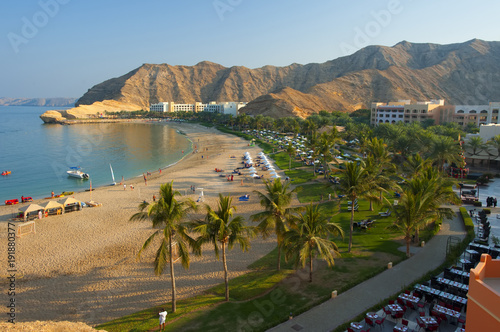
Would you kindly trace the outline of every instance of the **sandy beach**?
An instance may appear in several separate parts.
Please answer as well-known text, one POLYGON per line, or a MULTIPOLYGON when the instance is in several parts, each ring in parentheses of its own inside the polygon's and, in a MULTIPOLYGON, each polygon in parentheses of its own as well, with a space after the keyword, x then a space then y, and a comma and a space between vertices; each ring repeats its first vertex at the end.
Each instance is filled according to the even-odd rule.
MULTIPOLYGON (((22 322, 45 320, 84 322, 93 326, 141 310, 168 302, 171 298, 169 269, 160 277, 154 275, 153 267, 154 245, 137 260, 136 254, 146 239, 153 231, 149 222, 129 222, 130 216, 138 211, 138 205, 144 200, 151 202, 154 194, 158 195, 159 185, 173 180, 175 189, 196 201, 201 191, 190 192, 191 185, 204 189, 204 203, 197 203, 201 208, 205 202, 214 207, 219 193, 232 195, 239 215, 246 217, 262 209, 253 190, 264 190, 262 181, 250 179, 246 170, 242 176, 235 176, 232 182, 214 172, 215 168, 225 169, 224 175, 241 165, 241 157, 248 150, 254 158, 261 148, 248 146, 248 142, 240 138, 198 125, 188 124, 174 124, 191 139, 199 152, 187 155, 182 161, 164 170, 159 174, 158 170, 143 170, 152 172, 146 186, 142 177, 126 181, 126 191, 121 185, 98 188, 92 192, 75 193, 72 197, 82 201, 92 200, 102 203, 101 207, 85 208, 81 211, 36 220, 36 234, 31 233, 16 239, 17 278, 16 283, 16 305, 17 321, 22 322), (246 194, 250 194, 249 202, 239 202, 237 197, 246 194)), ((202 257, 191 256, 191 268, 186 272, 178 262, 175 266, 178 299, 198 294, 210 287, 223 282, 222 263, 215 259, 212 248, 206 246, 202 257)), ((275 239, 253 238, 251 250, 243 254, 237 246, 228 253, 228 266, 231 278, 247 272, 247 265, 268 253, 275 245, 275 239)), ((2 266, 7 265, 7 223, 15 212, 26 204, 0 207, 0 230, 3 245, 2 266)), ((5 267, 2 271, 1 286, 5 295, 8 286, 5 267)), ((192 214, 190 218, 201 218, 205 211, 202 207, 197 214, 192 214)), ((269 172, 259 172, 267 178, 269 172)))

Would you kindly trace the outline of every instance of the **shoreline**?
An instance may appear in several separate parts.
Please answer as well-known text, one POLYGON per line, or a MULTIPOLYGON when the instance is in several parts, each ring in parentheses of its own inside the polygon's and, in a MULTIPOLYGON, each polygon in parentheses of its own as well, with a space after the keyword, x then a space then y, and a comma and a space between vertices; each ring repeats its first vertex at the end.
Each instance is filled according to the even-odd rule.
MULTIPOLYGON (((175 123, 176 129, 181 130, 198 148, 198 153, 190 153, 161 173, 155 171, 148 177, 147 186, 139 176, 128 180, 126 191, 119 185, 98 187, 91 192, 78 192, 70 196, 85 202, 91 197, 102 206, 36 220, 36 234, 31 233, 16 239, 19 293, 16 300, 19 304, 18 318, 20 322, 40 320, 64 320, 84 322, 92 326, 170 301, 170 279, 168 267, 162 276, 155 276, 152 267, 157 242, 144 253, 139 262, 136 256, 139 249, 152 232, 150 222, 128 222, 130 216, 138 211, 137 207, 144 200, 151 201, 153 193, 158 195, 159 185, 174 180, 174 188, 186 197, 196 201, 203 187, 204 201, 197 204, 201 210, 190 215, 190 219, 204 218, 205 203, 215 208, 219 193, 230 194, 237 209, 236 214, 242 216, 250 223, 248 217, 261 209, 260 204, 253 190, 265 190, 262 181, 252 179, 245 173, 231 182, 214 171, 215 167, 224 169, 229 173, 240 165, 243 154, 248 150, 254 158, 261 149, 250 145, 242 138, 196 124, 184 123, 175 123), (240 202, 236 197, 250 193, 250 201, 240 202), (134 191, 129 189, 128 184, 135 185, 134 191), (198 189, 193 192, 189 189, 194 185, 198 189)), ((191 267, 186 272, 178 263, 175 268, 178 299, 194 296, 207 289, 223 282, 222 263, 215 259, 213 249, 207 244, 201 257, 191 256, 191 267)), ((275 248, 275 241, 272 237, 267 239, 253 238, 251 251, 244 253, 237 247, 227 253, 230 279, 249 271, 248 265, 275 248)), ((2 237, 7 237, 7 221, 19 206, 0 206, 2 237)), ((7 257, 2 257, 5 265, 7 257)))
MULTIPOLYGON (((178 125, 182 122, 168 121, 157 121, 146 119, 132 119, 124 121, 118 121, 116 122, 138 123, 146 125, 155 124, 159 124, 167 125, 176 131, 180 135, 187 140, 189 147, 178 160, 172 162, 167 165, 160 165, 150 170, 146 169, 137 169, 138 175, 131 175, 123 179, 124 182, 128 182, 135 181, 136 178, 142 178, 142 175, 149 171, 152 174, 158 173, 158 169, 164 170, 176 165, 190 155, 194 150, 194 143, 187 135, 178 129, 178 125)), ((19 207, 25 206, 37 202, 46 202, 50 197, 50 189, 48 192, 44 193, 33 194, 31 189, 24 190, 29 194, 23 196, 33 197, 33 202, 22 203, 20 200, 20 196, 12 195, 5 195, 6 200, 15 199, 15 198, 19 199, 19 204, 13 205, 19 207)), ((85 187, 81 186, 73 187, 69 181, 64 188, 60 188, 57 192, 54 189, 55 195, 65 192, 71 192, 78 193, 89 192, 89 181, 85 180, 85 187)), ((93 192, 98 188, 111 186, 111 176, 108 181, 102 183, 96 184, 91 177, 93 192)), ((83 125, 87 125, 100 124, 97 122, 93 123, 80 123, 83 125)), ((120 179, 119 177, 115 179, 116 185, 120 184, 120 179)), ((1 200, 0 207, 7 205, 1 200)), ((55 198, 61 198, 64 196, 54 197, 55 198)), ((180 153, 181 149, 179 149, 178 152, 180 153)))

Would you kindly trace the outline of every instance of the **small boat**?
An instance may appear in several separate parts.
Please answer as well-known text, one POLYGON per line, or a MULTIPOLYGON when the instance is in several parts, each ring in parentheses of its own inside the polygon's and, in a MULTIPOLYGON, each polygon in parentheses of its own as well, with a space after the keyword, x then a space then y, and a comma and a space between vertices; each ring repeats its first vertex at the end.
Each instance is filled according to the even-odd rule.
POLYGON ((11 173, 11 171, 4 171, 0 174, 4 176, 12 174, 11 173))
POLYGON ((89 174, 83 172, 80 167, 70 167, 70 170, 67 171, 68 176, 77 178, 82 179, 89 179, 89 174))
POLYGON ((64 192, 66 191, 62 192, 59 196, 67 196, 72 195, 75 193, 73 192, 64 192))
POLYGON ((13 199, 9 200, 5 200, 5 204, 8 205, 14 205, 19 203, 19 200, 17 199, 13 199))
POLYGON ((112 183, 109 185, 113 186, 116 185, 115 179, 113 171, 111 164, 108 165, 110 165, 110 169, 112 178, 112 183))
POLYGON ((22 203, 27 202, 31 202, 33 201, 32 197, 24 197, 23 195, 22 199, 22 203))

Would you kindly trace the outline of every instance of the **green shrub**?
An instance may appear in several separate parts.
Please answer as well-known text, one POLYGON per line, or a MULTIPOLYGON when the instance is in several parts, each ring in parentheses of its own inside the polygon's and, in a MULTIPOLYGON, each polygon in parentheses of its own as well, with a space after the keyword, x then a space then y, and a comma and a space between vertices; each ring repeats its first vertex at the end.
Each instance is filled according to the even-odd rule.
POLYGON ((473 204, 473 206, 480 207, 482 206, 482 202, 478 201, 474 201, 473 204))
POLYGON ((491 209, 489 209, 486 208, 482 210, 487 214, 491 214, 491 209))
POLYGON ((474 230, 474 224, 468 212, 465 207, 460 207, 460 211, 463 221, 464 221, 464 225, 468 235, 471 239, 473 239, 475 235, 474 230))

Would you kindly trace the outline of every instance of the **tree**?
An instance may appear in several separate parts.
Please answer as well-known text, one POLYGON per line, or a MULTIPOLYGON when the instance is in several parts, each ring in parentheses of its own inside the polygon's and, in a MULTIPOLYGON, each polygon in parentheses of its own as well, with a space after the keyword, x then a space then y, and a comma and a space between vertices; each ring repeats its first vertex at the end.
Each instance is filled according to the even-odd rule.
POLYGON ((319 210, 318 205, 314 206, 312 203, 306 207, 306 212, 292 218, 293 227, 284 234, 284 246, 286 259, 294 261, 296 267, 300 265, 304 268, 307 260, 309 263, 309 282, 312 282, 313 264, 313 260, 318 256, 327 261, 328 265, 333 266, 335 255, 339 255, 338 248, 334 241, 329 238, 333 235, 336 236, 340 235, 343 240, 344 234, 342 228, 337 224, 330 221, 328 217, 319 210))
POLYGON ((195 221, 192 225, 194 231, 200 234, 196 240, 199 248, 205 243, 209 243, 213 245, 216 258, 219 260, 219 245, 222 253, 225 287, 225 300, 229 302, 228 271, 226 257, 226 246, 230 251, 237 242, 243 251, 247 251, 250 246, 249 238, 253 233, 252 228, 248 227, 244 225, 244 219, 240 216, 233 216, 233 212, 237 210, 232 204, 232 198, 228 196, 219 195, 218 207, 215 212, 209 205, 206 205, 207 212, 204 220, 195 221))
MULTIPOLYGON (((473 136, 466 141, 464 145, 465 149, 469 152, 470 150, 470 154, 472 157, 480 154, 484 149, 485 151, 485 144, 482 137, 478 136, 473 136)), ((474 167, 474 158, 472 158, 472 167, 474 167)))
POLYGON ((428 157, 436 162, 439 170, 443 171, 444 165, 446 163, 450 164, 454 162, 459 164, 460 160, 460 147, 458 143, 451 138, 447 136, 442 136, 432 135, 432 138, 429 152, 428 157))
POLYGON ((407 247, 407 256, 410 256, 409 246, 413 235, 415 235, 415 242, 418 243, 418 234, 420 229, 431 221, 440 220, 444 217, 452 217, 454 213, 451 209, 441 207, 442 204, 450 202, 458 204, 459 200, 452 188, 453 180, 446 178, 434 167, 425 167, 411 179, 406 184, 402 195, 397 205, 390 205, 389 207, 393 213, 395 218, 395 223, 389 227, 392 229, 403 231, 407 247))
POLYGON ((351 252, 352 244, 352 238, 355 207, 357 198, 366 198, 369 200, 377 200, 380 198, 373 192, 384 191, 386 190, 380 187, 373 179, 368 171, 364 162, 360 161, 361 162, 350 162, 344 163, 345 169, 340 169, 340 188, 342 189, 342 193, 351 201, 351 215, 350 224, 349 241, 348 252, 351 252))
POLYGON ((292 158, 294 158, 296 154, 296 150, 293 144, 289 143, 289 145, 287 147, 286 152, 289 156, 289 170, 291 170, 291 166, 292 158))
POLYGON ((172 312, 176 312, 176 293, 174 269, 174 250, 178 254, 182 265, 185 269, 189 269, 190 259, 187 244, 196 250, 196 243, 187 233, 188 225, 181 222, 185 217, 189 211, 196 209, 195 203, 189 199, 183 202, 177 201, 176 196, 180 196, 179 192, 173 190, 173 182, 160 185, 159 198, 157 202, 151 204, 143 203, 139 206, 140 212, 133 215, 130 219, 131 221, 140 220, 151 220, 153 228, 159 228, 147 239, 138 253, 139 258, 142 251, 149 247, 153 239, 160 235, 161 241, 160 247, 157 250, 154 265, 154 270, 156 275, 161 275, 167 262, 169 262, 170 270, 172 293, 172 312))
POLYGON ((273 181, 264 180, 264 182, 266 189, 264 193, 258 191, 254 191, 259 197, 261 206, 265 209, 264 210, 251 216, 252 220, 260 223, 257 225, 257 229, 265 239, 273 233, 276 235, 277 239, 278 255, 277 270, 280 271, 281 252, 284 233, 289 230, 288 221, 293 212, 300 211, 302 208, 290 208, 293 195, 298 189, 289 190, 290 182, 282 183, 280 178, 277 178, 273 181))

